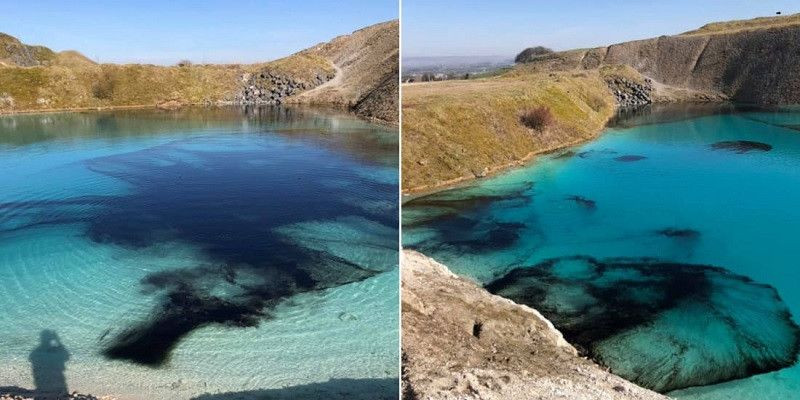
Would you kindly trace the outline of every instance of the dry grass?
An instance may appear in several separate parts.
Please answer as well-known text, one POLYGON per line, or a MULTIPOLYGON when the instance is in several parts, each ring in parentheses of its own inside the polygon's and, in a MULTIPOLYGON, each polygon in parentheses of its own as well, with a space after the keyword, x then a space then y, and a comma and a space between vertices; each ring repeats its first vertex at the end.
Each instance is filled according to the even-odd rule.
POLYGON ((265 70, 281 74, 310 79, 320 71, 333 71, 332 65, 321 56, 302 54, 295 55, 271 62, 251 65, 219 65, 163 66, 132 64, 121 65, 113 64, 95 64, 76 53, 59 53, 57 61, 48 66, 27 67, 7 66, 0 69, 0 94, 5 93, 14 98, 14 109, 0 107, 0 112, 99 107, 154 105, 167 100, 176 100, 185 104, 196 104, 230 99, 240 87, 242 74, 265 70))
POLYGON ((104 107, 117 106, 148 105, 171 99, 177 99, 185 103, 198 103, 220 99, 231 94, 237 87, 237 80, 243 69, 237 66, 166 67, 147 65, 119 65, 107 64, 99 65, 90 64, 66 66, 56 65, 44 67, 8 67, 0 70, 0 93, 6 93, 14 98, 15 109, 2 111, 16 111, 61 108, 104 107))
POLYGON ((614 111, 614 101, 598 70, 579 73, 537 73, 520 66, 500 77, 464 81, 450 81, 408 84, 403 86, 403 189, 408 192, 426 190, 460 179, 468 179, 487 168, 491 170, 516 163, 535 153, 545 152, 594 137, 603 127, 614 111), (536 135, 519 123, 520 111, 541 106, 547 106, 553 114, 553 124, 536 135))
POLYGON ((397 120, 397 84, 398 54, 398 21, 394 20, 364 28, 289 56, 270 62, 246 65, 193 65, 187 62, 175 66, 96 64, 79 53, 72 51, 55 53, 44 47, 24 45, 12 36, 0 34, 0 113, 32 111, 157 105, 167 101, 177 104, 195 104, 233 100, 242 89, 248 75, 269 73, 315 84, 318 75, 329 76, 339 72, 336 81, 309 96, 298 96, 298 102, 329 104, 347 106, 360 114, 392 121, 397 120))
POLYGON ((796 25, 800 25, 800 14, 792 14, 792 15, 768 17, 763 17, 746 20, 738 20, 723 22, 710 23, 698 29, 686 32, 681 35, 716 34, 730 33, 750 30, 765 29, 783 27, 796 25))
POLYGON ((0 33, 0 95, 4 100, 0 107, 0 112, 12 112, 57 109, 72 109, 155 105, 171 99, 184 104, 194 104, 230 100, 241 87, 243 74, 265 72, 291 76, 296 79, 310 81, 320 73, 328 74, 334 71, 333 65, 322 54, 306 51, 270 62, 248 65, 192 65, 188 63, 178 66, 161 66, 137 64, 97 64, 75 51, 54 52, 44 46, 30 46, 9 35, 0 33))
POLYGON ((304 93, 291 99, 292 102, 312 104, 336 104, 350 108, 357 105, 366 106, 363 102, 372 103, 365 107, 364 114, 390 121, 396 121, 398 102, 397 85, 399 49, 399 21, 393 20, 366 27, 347 35, 340 36, 328 42, 305 51, 303 53, 317 54, 331 60, 339 66, 340 74, 335 85, 326 85, 321 88, 304 93))
POLYGON ((250 69, 266 70, 278 75, 292 76, 297 80, 311 81, 319 73, 329 74, 335 72, 333 65, 327 59, 321 55, 305 51, 293 55, 266 63, 253 65, 250 69))

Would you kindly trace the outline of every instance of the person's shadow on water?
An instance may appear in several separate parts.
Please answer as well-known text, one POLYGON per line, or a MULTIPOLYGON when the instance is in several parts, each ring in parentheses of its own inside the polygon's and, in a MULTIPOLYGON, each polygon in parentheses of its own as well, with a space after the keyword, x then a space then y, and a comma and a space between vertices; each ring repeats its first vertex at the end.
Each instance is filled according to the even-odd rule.
POLYGON ((35 387, 36 399, 56 398, 60 395, 68 394, 65 375, 66 363, 70 359, 70 354, 61 342, 59 337, 55 331, 51 330, 42 330, 40 334, 40 344, 29 354, 29 360, 31 364, 34 383, 35 387))

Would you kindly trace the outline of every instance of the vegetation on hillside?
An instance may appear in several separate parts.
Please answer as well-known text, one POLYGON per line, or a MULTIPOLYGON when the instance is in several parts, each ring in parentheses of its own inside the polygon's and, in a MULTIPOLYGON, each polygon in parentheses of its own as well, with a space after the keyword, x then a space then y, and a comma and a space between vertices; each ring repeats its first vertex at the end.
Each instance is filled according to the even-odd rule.
POLYGON ((683 33, 682 35, 709 34, 715 34, 730 33, 749 30, 776 28, 796 25, 800 25, 800 14, 791 14, 793 15, 767 17, 763 17, 745 20, 736 20, 732 21, 718 22, 707 24, 698 29, 683 33))
POLYGON ((516 56, 514 60, 515 63, 522 63, 526 62, 531 59, 531 58, 548 54, 553 53, 553 50, 549 48, 541 46, 537 46, 535 47, 530 47, 525 49, 516 56))
POLYGON ((26 66, 47 64, 56 58, 56 53, 48 48, 41 46, 32 46, 23 44, 17 39, 12 36, 0 32, 0 64, 9 65, 21 65, 26 66))
POLYGON ((274 61, 247 65, 199 65, 185 59, 174 66, 162 66, 138 64, 97 64, 75 51, 55 53, 45 47, 24 45, 12 36, 0 34, 0 113, 24 111, 158 105, 162 103, 193 104, 224 103, 233 101, 251 76, 269 74, 288 77, 299 82, 313 82, 319 75, 326 76, 338 73, 334 63, 341 64, 345 75, 325 91, 303 98, 303 102, 337 104, 349 107, 362 114, 390 120, 397 120, 397 84, 391 90, 392 76, 397 80, 398 25, 396 20, 362 29, 354 33, 274 61), (383 93, 388 90, 394 92, 394 98, 383 93), (391 106, 383 107, 383 102, 390 102, 391 106))
POLYGON ((538 153, 546 152, 595 137, 613 114, 615 108, 614 99, 605 84, 600 71, 543 73, 521 66, 499 77, 462 81, 449 81, 404 85, 403 90, 403 163, 403 190, 409 192, 427 190, 460 180, 469 179, 518 162, 538 153), (553 119, 539 130, 528 128, 519 120, 523 112, 545 106, 553 119))

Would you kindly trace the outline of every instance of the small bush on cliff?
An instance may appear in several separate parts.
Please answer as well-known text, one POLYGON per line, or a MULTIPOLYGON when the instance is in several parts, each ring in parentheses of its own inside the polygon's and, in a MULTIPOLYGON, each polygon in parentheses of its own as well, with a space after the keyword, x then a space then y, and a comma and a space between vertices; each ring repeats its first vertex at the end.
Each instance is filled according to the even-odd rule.
POLYGON ((523 112, 520 117, 520 122, 525 126, 531 129, 540 131, 553 123, 554 118, 549 108, 544 106, 539 106, 523 112))
POLYGON ((542 55, 553 53, 553 50, 542 46, 537 46, 528 48, 527 48, 518 54, 515 58, 515 63, 522 63, 526 62, 530 60, 530 58, 542 55))
POLYGON ((106 70, 102 71, 92 86, 92 93, 95 98, 102 100, 111 100, 113 96, 116 83, 113 74, 106 70))

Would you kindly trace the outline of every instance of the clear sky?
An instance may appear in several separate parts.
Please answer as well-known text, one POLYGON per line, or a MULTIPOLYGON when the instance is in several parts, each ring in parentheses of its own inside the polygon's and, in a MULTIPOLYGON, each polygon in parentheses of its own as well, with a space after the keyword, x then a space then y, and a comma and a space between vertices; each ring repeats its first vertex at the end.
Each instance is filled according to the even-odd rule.
POLYGON ((217 0, 0 0, 0 31, 16 37, 28 44, 41 44, 56 50, 77 50, 90 58, 103 62, 172 64, 182 59, 188 59, 194 62, 238 63, 266 61, 284 56, 363 27, 398 17, 398 0, 231 0, 227 1, 217 0))
POLYGON ((800 1, 796 0, 528 0, 497 0, 491 1, 469 0, 403 0, 402 9, 403 57, 430 56, 464 56, 493 55, 512 56, 526 47, 542 45, 559 50, 607 45, 630 40, 684 32, 711 22, 773 15, 779 10, 783 15, 800 12, 800 1))

